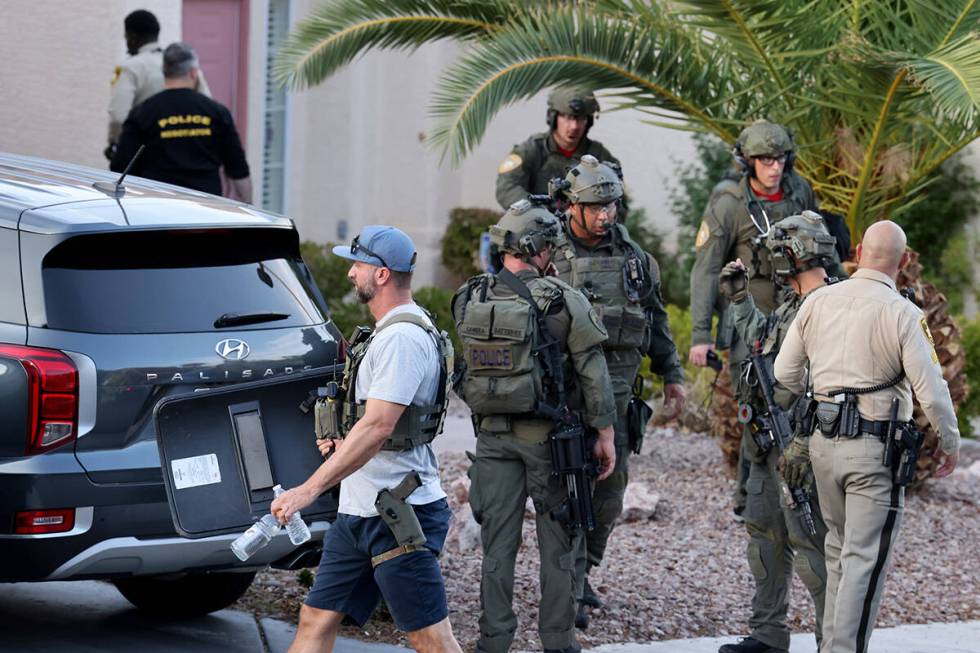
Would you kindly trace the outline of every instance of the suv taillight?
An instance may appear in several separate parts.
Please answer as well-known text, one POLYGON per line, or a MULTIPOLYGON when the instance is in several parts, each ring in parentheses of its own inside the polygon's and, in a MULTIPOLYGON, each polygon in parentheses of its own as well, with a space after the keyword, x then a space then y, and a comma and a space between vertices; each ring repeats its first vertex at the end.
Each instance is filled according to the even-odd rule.
POLYGON ((66 509, 44 510, 20 511, 15 514, 15 534, 35 534, 58 533, 71 531, 74 527, 75 517, 75 508, 66 509))
POLYGON ((23 346, 0 344, 0 355, 18 360, 26 371, 28 380, 28 421, 26 453, 30 455, 37 454, 72 441, 77 437, 78 419, 78 373, 73 361, 61 351, 23 346))

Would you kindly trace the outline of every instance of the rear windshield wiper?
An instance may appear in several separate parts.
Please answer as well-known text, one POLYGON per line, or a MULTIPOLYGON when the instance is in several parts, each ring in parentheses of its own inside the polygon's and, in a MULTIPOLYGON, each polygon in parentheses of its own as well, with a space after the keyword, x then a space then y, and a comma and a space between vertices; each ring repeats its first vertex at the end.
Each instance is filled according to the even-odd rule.
POLYGON ((214 328, 223 328, 261 323, 281 320, 289 318, 290 314, 271 312, 256 312, 243 314, 233 313, 225 313, 215 320, 213 324, 214 328))

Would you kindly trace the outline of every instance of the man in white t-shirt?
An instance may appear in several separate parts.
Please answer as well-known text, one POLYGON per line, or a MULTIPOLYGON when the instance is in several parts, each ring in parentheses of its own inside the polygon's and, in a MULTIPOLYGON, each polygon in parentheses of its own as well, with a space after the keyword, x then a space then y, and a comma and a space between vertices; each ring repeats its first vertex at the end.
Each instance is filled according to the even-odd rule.
POLYGON ((376 321, 376 329, 354 371, 353 398, 349 406, 356 421, 342 440, 324 439, 318 445, 328 458, 306 482, 275 499, 270 510, 282 523, 340 482, 339 518, 325 536, 322 559, 311 591, 301 610, 298 631, 289 653, 332 651, 337 632, 345 614, 363 626, 383 596, 397 627, 406 632, 411 646, 420 651, 461 651, 452 632, 441 571, 436 557, 443 546, 451 514, 439 481, 436 458, 428 442, 406 448, 392 447, 390 443, 431 439, 431 416, 445 389, 440 389, 443 362, 438 337, 426 313, 412 300, 411 279, 416 257, 415 247, 407 234, 391 226, 366 226, 349 246, 334 247, 334 254, 354 261, 348 275, 361 302, 366 303, 376 321), (374 506, 381 492, 395 489, 407 479, 416 479, 417 487, 404 498, 417 518, 426 542, 418 546, 399 541, 374 506))

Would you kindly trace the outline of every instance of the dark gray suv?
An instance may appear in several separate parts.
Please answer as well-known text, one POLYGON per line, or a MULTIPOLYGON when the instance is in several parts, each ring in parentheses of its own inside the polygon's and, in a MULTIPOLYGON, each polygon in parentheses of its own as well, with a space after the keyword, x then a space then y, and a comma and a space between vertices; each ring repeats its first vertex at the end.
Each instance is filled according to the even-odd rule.
POLYGON ((302 481, 318 463, 310 416, 297 407, 326 377, 336 375, 344 343, 300 254, 298 234, 291 220, 225 199, 138 178, 127 178, 118 189, 115 174, 28 157, 0 155, 0 582, 87 579, 110 579, 138 608, 192 614, 224 608, 245 592, 257 570, 271 564, 290 569, 315 563, 322 535, 336 511, 335 498, 327 494, 303 513, 315 536, 303 549, 294 549, 283 533, 245 565, 233 556, 228 543, 268 509, 274 482, 289 487, 302 481))

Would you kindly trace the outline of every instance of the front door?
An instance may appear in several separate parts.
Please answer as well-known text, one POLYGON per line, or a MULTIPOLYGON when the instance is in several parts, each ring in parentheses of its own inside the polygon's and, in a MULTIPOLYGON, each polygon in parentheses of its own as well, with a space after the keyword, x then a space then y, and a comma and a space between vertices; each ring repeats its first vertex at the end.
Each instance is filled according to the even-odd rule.
MULTIPOLYGON (((248 20, 249 0, 183 0, 182 11, 182 38, 195 49, 213 98, 230 109, 244 148, 247 132, 246 116, 247 102, 248 20)), ((223 178, 224 194, 228 195, 228 181, 223 178)))

